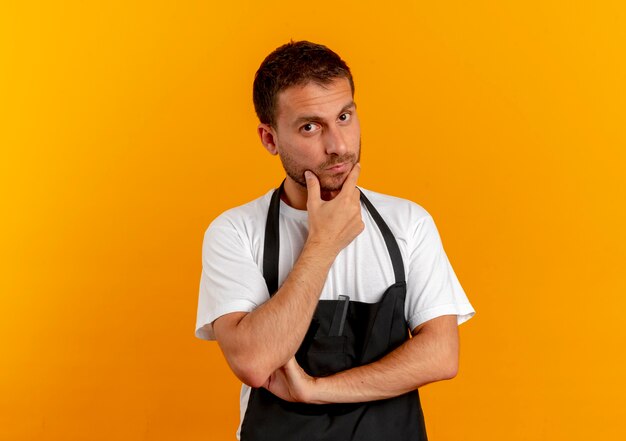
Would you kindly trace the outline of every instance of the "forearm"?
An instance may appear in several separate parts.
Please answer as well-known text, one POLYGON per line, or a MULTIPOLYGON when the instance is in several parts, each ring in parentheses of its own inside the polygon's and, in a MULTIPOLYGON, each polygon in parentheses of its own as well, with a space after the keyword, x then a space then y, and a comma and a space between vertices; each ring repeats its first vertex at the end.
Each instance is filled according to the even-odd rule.
MULTIPOLYGON (((458 367, 458 335, 451 333, 443 337, 432 330, 417 335, 381 359, 373 363, 341 372, 331 376, 315 379, 314 385, 305 401, 318 404, 333 403, 365 402, 395 397, 432 382, 453 378, 456 374, 458 367)), ((457 317, 451 315, 455 322, 457 317)))
POLYGON ((223 349, 233 370, 246 383, 256 387, 262 385, 270 374, 283 365, 296 353, 308 329, 326 279, 335 257, 336 253, 314 242, 307 242, 295 265, 283 284, 271 298, 250 313, 245 315, 230 332, 231 335, 226 344, 230 347, 223 349))
POLYGON ((217 319, 213 324, 215 335, 232 370, 243 382, 253 387, 262 387, 271 375, 292 358, 303 341, 316 308, 329 271, 338 253, 363 231, 364 226, 361 215, 360 194, 356 184, 360 168, 356 165, 348 176, 339 194, 328 202, 321 199, 319 182, 312 172, 306 173, 307 186, 308 236, 302 251, 290 273, 283 284, 271 298, 250 313, 231 313, 217 319))

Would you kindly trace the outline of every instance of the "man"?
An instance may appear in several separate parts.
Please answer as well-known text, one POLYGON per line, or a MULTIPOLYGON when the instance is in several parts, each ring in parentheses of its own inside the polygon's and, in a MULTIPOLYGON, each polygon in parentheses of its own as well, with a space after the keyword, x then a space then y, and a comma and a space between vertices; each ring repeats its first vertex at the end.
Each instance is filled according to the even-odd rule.
POLYGON ((227 211, 212 222, 205 234, 196 337, 217 340, 234 374, 242 380, 241 423, 236 435, 242 440, 427 440, 417 388, 431 382, 453 378, 458 370, 458 325, 475 314, 450 265, 431 216, 416 203, 358 188, 360 148, 360 129, 354 96, 354 84, 349 68, 335 53, 323 46, 303 41, 282 45, 265 59, 255 76, 253 98, 259 120, 258 135, 267 152, 280 157, 287 176, 280 187, 245 205, 227 211))

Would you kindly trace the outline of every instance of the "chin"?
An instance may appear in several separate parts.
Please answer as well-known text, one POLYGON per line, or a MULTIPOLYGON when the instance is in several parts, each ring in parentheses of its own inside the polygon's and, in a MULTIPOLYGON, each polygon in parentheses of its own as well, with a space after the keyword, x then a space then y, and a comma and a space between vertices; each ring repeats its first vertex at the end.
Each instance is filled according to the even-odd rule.
POLYGON ((320 190, 323 192, 337 192, 341 190, 345 181, 347 177, 347 173, 344 177, 324 180, 324 182, 320 182, 320 190))

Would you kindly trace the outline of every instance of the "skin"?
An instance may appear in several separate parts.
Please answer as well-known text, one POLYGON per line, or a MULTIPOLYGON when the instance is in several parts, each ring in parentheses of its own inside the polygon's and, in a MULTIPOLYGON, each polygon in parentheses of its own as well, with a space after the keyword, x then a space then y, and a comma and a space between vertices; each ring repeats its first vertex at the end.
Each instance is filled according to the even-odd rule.
POLYGON ((306 209, 307 195, 307 186, 304 175, 305 170, 313 172, 319 181, 321 197, 325 200, 331 200, 338 194, 352 167, 360 160, 360 125, 348 79, 339 78, 326 85, 318 85, 314 83, 291 87, 279 93, 277 103, 276 128, 263 123, 258 126, 258 132, 264 146, 270 154, 279 156, 287 174, 285 185, 286 202, 294 207, 302 210, 306 209), (332 168, 341 164, 346 164, 342 169, 332 168))
POLYGON ((348 79, 338 78, 323 86, 313 83, 288 88, 277 95, 276 127, 265 124, 258 125, 259 138, 270 154, 279 156, 287 174, 283 200, 294 208, 308 211, 309 233, 302 252, 284 283, 269 300, 250 313, 235 312, 218 318, 213 324, 216 338, 233 372, 245 383, 252 387, 264 387, 285 400, 315 403, 361 402, 397 396, 431 382, 455 377, 458 367, 458 336, 456 316, 442 316, 423 323, 412 331, 413 338, 377 362, 323 378, 311 378, 298 366, 294 356, 306 333, 329 271, 338 253, 353 241, 363 230, 359 192, 356 186, 360 171, 360 126, 348 79))

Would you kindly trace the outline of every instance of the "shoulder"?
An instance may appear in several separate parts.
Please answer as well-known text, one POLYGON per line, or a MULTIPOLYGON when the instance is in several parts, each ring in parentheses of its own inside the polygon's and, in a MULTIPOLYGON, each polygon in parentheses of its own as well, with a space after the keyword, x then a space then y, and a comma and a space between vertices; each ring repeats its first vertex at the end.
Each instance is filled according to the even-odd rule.
POLYGON ((235 234, 241 237, 251 237, 257 234, 261 229, 264 230, 267 212, 273 191, 273 188, 260 197, 242 205, 231 208, 223 212, 214 219, 209 225, 205 233, 205 238, 218 236, 219 237, 225 234, 235 234))
POLYGON ((266 217, 271 197, 274 190, 272 189, 260 197, 242 205, 231 208, 223 212, 219 215, 210 223, 209 228, 214 227, 223 227, 240 225, 252 221, 256 221, 261 218, 262 220, 266 217))

